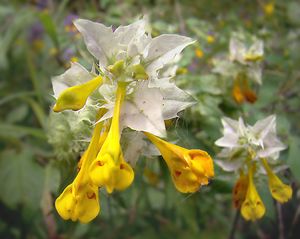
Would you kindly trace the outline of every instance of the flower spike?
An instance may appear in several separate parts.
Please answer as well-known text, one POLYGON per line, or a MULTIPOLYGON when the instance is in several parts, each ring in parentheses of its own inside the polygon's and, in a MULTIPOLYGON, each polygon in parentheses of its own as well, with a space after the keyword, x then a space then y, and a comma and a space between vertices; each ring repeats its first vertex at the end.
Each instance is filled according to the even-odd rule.
POLYGON ((123 190, 130 186, 134 178, 134 173, 131 167, 124 159, 120 144, 119 120, 120 116, 120 111, 121 105, 123 101, 126 90, 125 84, 119 83, 116 95, 117 95, 116 100, 111 126, 107 136, 99 153, 96 159, 90 166, 90 175, 92 182, 100 187, 105 186, 108 192, 108 193, 112 193, 114 189, 123 190))
POLYGON ((194 150, 189 150, 173 144, 167 142, 157 137, 150 133, 144 132, 151 142, 158 148, 171 172, 172 178, 173 181, 177 190, 183 193, 192 193, 197 191, 203 185, 207 185, 209 181, 214 175, 213 163, 211 157, 205 151, 193 149, 194 150))
POLYGON ((102 76, 98 76, 85 83, 68 88, 63 91, 59 96, 56 103, 53 108, 54 113, 55 112, 59 112, 70 109, 76 111, 82 108, 85 104, 90 94, 99 87, 102 83, 102 76))
POLYGON ((292 188, 288 185, 284 184, 273 172, 268 164, 266 159, 262 159, 262 162, 265 169, 267 173, 269 182, 269 188, 273 198, 277 200, 278 202, 283 203, 287 202, 292 196, 292 188))

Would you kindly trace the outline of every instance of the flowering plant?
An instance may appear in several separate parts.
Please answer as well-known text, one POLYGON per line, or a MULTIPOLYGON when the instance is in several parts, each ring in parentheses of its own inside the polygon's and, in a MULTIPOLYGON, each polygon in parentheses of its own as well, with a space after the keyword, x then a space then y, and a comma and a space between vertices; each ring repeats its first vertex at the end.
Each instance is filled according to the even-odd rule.
MULTIPOLYGON (((124 190, 132 184, 134 177, 134 171, 131 165, 133 160, 124 156, 132 154, 124 153, 120 142, 123 129, 127 127, 133 130, 143 133, 159 149, 171 172, 173 181, 178 190, 185 193, 197 191, 202 185, 207 185, 208 181, 214 174, 212 159, 205 151, 197 150, 189 150, 167 142, 158 137, 166 137, 165 120, 177 117, 177 113, 194 103, 194 99, 187 93, 176 86, 172 79, 175 70, 167 70, 176 67, 176 58, 186 46, 192 44, 193 40, 187 37, 171 34, 165 34, 152 38, 147 29, 147 23, 144 18, 130 25, 118 27, 115 31, 99 23, 78 19, 74 24, 83 37, 88 50, 97 60, 90 72, 78 63, 73 63, 67 71, 61 75, 53 78, 53 89, 56 102, 53 108, 54 113, 72 109, 79 118, 86 109, 92 108, 94 113, 92 121, 94 125, 93 133, 88 147, 83 154, 78 165, 79 171, 73 183, 69 184, 55 202, 56 209, 62 218, 88 222, 97 216, 100 210, 98 188, 105 187, 109 194, 116 190, 124 190)), ((143 143, 136 146, 144 147, 143 143)), ((142 151, 135 148, 135 152, 142 151)))
POLYGON ((258 121, 252 126, 246 125, 241 117, 238 121, 228 118, 223 118, 222 122, 224 129, 224 136, 216 141, 215 144, 223 148, 217 157, 220 158, 216 162, 224 171, 239 171, 240 176, 234 187, 233 194, 233 200, 235 208, 240 208, 243 216, 246 220, 255 220, 261 218, 265 213, 265 207, 255 187, 254 182, 255 175, 263 174, 267 174, 269 182, 269 188, 273 198, 281 203, 288 201, 292 195, 292 191, 291 187, 283 183, 274 173, 270 165, 275 165, 281 151, 287 147, 276 137, 276 117, 272 115, 264 119, 258 121))
POLYGON ((229 56, 225 59, 221 58, 217 58, 213 60, 214 66, 213 72, 217 73, 229 78, 233 79, 232 90, 232 95, 235 101, 240 104, 246 101, 252 103, 256 101, 257 97, 255 92, 251 89, 251 85, 255 84, 262 85, 262 71, 261 62, 264 56, 264 45, 263 41, 254 36, 248 37, 244 34, 235 32, 231 36, 229 44, 229 56))

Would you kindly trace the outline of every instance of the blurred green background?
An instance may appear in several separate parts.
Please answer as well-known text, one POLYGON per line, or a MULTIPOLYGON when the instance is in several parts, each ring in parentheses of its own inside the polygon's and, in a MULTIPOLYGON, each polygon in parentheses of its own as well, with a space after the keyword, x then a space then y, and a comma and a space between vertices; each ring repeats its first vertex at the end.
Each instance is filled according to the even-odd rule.
POLYGON ((300 238, 300 207, 299 203, 300 161, 299 135, 300 129, 300 1, 240 0, 163 1, 159 0, 109 0, 73 1, 35 0, 30 1, 14 0, 0 0, 0 188, 0 238, 144 238, 230 238, 230 233, 234 232, 236 238, 300 238), (243 115, 250 124, 275 112, 277 116, 279 137, 289 146, 281 155, 280 160, 291 167, 281 174, 285 181, 292 184, 294 191, 293 199, 282 206, 274 203, 264 181, 259 190, 267 209, 266 217, 254 223, 244 221, 232 207, 231 192, 237 175, 225 173, 216 166, 216 176, 210 185, 193 194, 183 195, 175 190, 166 167, 161 160, 141 158, 136 167, 136 179, 128 190, 110 195, 101 190, 101 213, 90 225, 61 220, 54 208, 54 201, 66 185, 72 181, 76 172, 76 165, 83 148, 76 140, 77 135, 66 122, 56 118, 50 113, 54 100, 52 96, 51 77, 63 73, 73 60, 88 65, 91 61, 80 36, 72 24, 72 19, 85 18, 115 27, 131 23, 143 14, 149 17, 153 36, 164 33, 177 33, 194 38, 198 41, 183 52, 175 82, 182 88, 187 89, 199 102, 181 114, 180 118, 169 123, 170 138, 179 139, 178 144, 190 148, 199 148, 209 151, 213 158, 220 151, 213 142, 222 135, 220 119, 224 115, 236 118, 243 115), (258 100, 253 104, 237 104, 233 99, 231 93, 232 80, 213 72, 213 60, 223 55, 228 55, 228 44, 232 33, 237 31, 256 36, 265 42, 265 58, 263 64, 263 85, 253 85, 258 100))

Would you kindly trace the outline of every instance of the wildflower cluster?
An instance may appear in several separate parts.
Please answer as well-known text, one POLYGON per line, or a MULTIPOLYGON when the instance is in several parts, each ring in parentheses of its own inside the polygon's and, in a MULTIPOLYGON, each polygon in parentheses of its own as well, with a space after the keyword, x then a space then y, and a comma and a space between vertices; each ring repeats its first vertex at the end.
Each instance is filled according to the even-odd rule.
MULTIPOLYGON (((94 114, 91 120, 94 126, 93 132, 87 148, 82 155, 78 165, 78 174, 72 183, 68 185, 55 202, 56 209, 63 219, 78 220, 85 223, 90 221, 96 217, 100 211, 99 198, 99 188, 104 187, 109 194, 116 190, 123 190, 129 187, 134 179, 134 171, 131 164, 132 159, 126 157, 126 155, 132 155, 123 150, 120 141, 124 127, 142 133, 141 141, 146 136, 159 150, 171 173, 174 184, 179 191, 185 193, 197 191, 203 185, 207 185, 209 179, 214 176, 213 163, 211 157, 204 151, 196 149, 189 150, 165 141, 159 137, 166 137, 165 120, 177 117, 178 112, 193 104, 194 100, 189 94, 178 88, 172 80, 176 71, 174 61, 185 47, 194 42, 190 38, 172 34, 165 34, 152 38, 147 30, 147 23, 144 18, 130 25, 118 27, 115 31, 101 24, 78 18, 73 24, 82 35, 88 50, 97 60, 90 72, 78 63, 72 63, 70 69, 61 75, 53 78, 53 88, 56 101, 52 111, 59 112, 73 110, 73 115, 80 117, 89 109, 93 109, 94 114), (165 72, 169 72, 167 77, 165 72)), ((134 152, 141 152, 145 144, 136 143, 137 147, 142 146, 138 151, 135 147, 134 152)))
POLYGON ((265 207, 256 189, 254 182, 255 176, 262 174, 267 174, 270 193, 274 199, 281 203, 287 202, 292 197, 292 191, 291 187, 283 183, 276 175, 274 171, 280 168, 275 169, 280 152, 286 148, 284 144, 276 137, 276 117, 272 115, 257 122, 254 126, 246 125, 241 117, 238 121, 228 118, 223 118, 222 122, 224 129, 224 136, 215 142, 219 147, 224 147, 217 157, 219 158, 216 162, 223 170, 231 172, 238 171, 240 176, 235 185, 233 191, 233 199, 234 207, 241 210, 242 216, 247 220, 256 220, 262 217, 265 213, 265 207))
POLYGON ((251 90, 251 85, 254 83, 261 85, 262 81, 262 71, 261 62, 263 58, 264 54, 263 47, 263 41, 256 38, 252 36, 249 41, 244 34, 240 33, 234 33, 230 39, 229 48, 229 55, 228 59, 215 59, 213 63, 214 63, 214 72, 233 79, 232 90, 232 95, 235 101, 240 104, 246 101, 252 103, 256 101, 257 97, 255 91, 251 90))

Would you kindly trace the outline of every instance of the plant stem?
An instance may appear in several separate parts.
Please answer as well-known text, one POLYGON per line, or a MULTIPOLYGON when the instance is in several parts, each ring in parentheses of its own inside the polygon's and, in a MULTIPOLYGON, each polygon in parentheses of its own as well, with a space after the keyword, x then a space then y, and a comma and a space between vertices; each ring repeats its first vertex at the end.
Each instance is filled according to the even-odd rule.
POLYGON ((232 225, 229 236, 228 235, 228 239, 233 239, 235 238, 235 234, 237 227, 240 216, 239 210, 236 210, 236 211, 232 225))
POLYGON ((276 201, 276 206, 278 218, 279 235, 279 239, 285 239, 284 232, 284 227, 282 214, 281 205, 277 202, 276 201))

